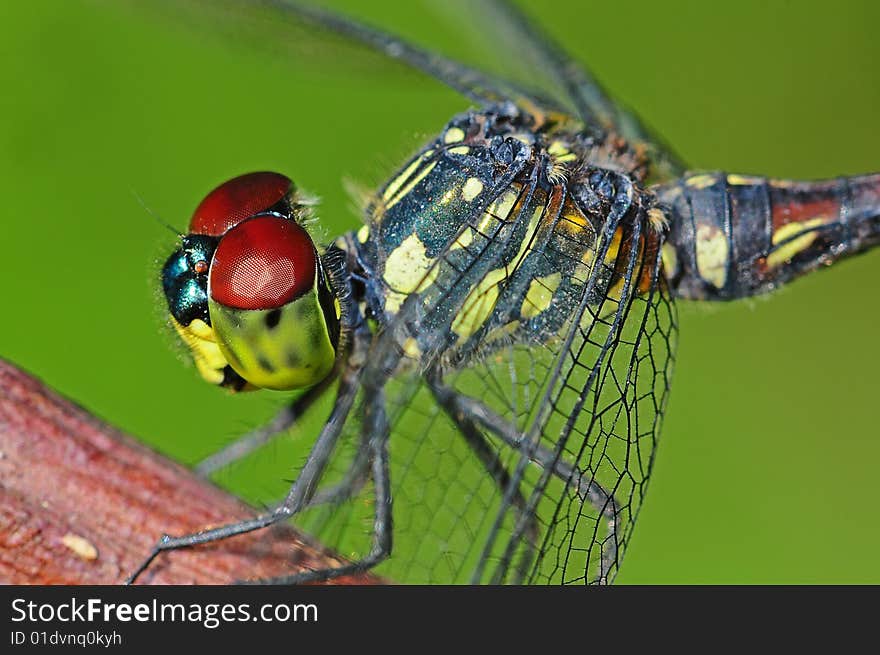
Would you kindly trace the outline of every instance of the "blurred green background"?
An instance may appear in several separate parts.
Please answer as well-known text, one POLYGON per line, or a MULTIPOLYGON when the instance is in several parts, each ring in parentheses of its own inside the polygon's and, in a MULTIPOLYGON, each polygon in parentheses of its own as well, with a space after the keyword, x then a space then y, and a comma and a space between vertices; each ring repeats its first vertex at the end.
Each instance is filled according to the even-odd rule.
MULTIPOLYGON (((467 102, 427 78, 367 56, 345 66, 346 51, 326 63, 327 49, 305 58, 266 37, 263 44, 193 29, 191 22, 97 3, 60 0, 0 4, 0 195, 2 202, 0 277, 4 282, 0 353, 102 417, 181 462, 193 463, 272 414, 287 396, 269 392, 232 397, 203 383, 183 362, 163 322, 155 275, 174 240, 140 206, 132 190, 154 211, 182 230, 201 196, 227 177, 255 169, 277 169, 324 199, 319 215, 327 237, 359 225, 341 180, 377 183, 467 102)), ((711 307, 681 305, 681 345, 669 413, 649 495, 618 581, 625 583, 783 583, 880 582, 878 503, 880 355, 877 346, 880 253, 871 253, 796 283, 770 298, 711 307)), ((619 97, 639 111, 695 167, 805 179, 880 170, 878 4, 873 2, 742 1, 735 3, 629 1, 624 9, 614 3, 559 1, 522 3, 619 97)), ((468 17, 446 10, 439 19, 421 4, 339 2, 334 5, 457 55, 475 54, 455 23, 468 17)), ((276 499, 302 458, 313 423, 217 479, 256 503, 276 499)))

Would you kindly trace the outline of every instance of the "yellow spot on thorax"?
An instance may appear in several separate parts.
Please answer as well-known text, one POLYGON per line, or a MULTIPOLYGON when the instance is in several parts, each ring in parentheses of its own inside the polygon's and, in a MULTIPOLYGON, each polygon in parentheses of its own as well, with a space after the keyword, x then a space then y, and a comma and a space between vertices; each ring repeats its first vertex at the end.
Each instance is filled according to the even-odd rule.
POLYGON ((455 143, 462 141, 465 137, 465 133, 462 129, 457 127, 453 127, 446 131, 443 139, 444 143, 448 144, 455 143))
POLYGON ((478 231, 485 235, 490 235, 494 226, 501 221, 505 221, 509 216, 513 207, 517 200, 521 189, 521 185, 517 184, 507 189, 502 196, 494 201, 486 210, 478 226, 478 231))
POLYGON ((678 256, 674 246, 667 242, 663 244, 661 251, 661 256, 665 275, 669 278, 674 277, 678 271, 678 256))
POLYGON ((387 203, 386 209, 392 206, 403 197, 422 179, 433 169, 437 162, 431 162, 408 183, 405 188, 401 188, 407 181, 425 162, 434 153, 433 149, 429 149, 420 155, 395 178, 388 184, 382 195, 383 201, 387 203))
POLYGON ((385 299, 385 312, 389 314, 397 314, 399 311, 401 306, 408 296, 405 294, 393 291, 387 291, 385 299))
POLYGON ((622 239, 622 227, 618 227, 613 234, 613 236, 605 255, 604 262, 609 265, 613 265, 618 256, 622 239))
POLYGON ((406 294, 421 290, 430 285, 436 277, 438 271, 437 267, 433 267, 434 259, 428 257, 425 245, 416 234, 411 234, 395 249, 388 256, 385 263, 384 279, 393 290, 406 294))
POLYGON ((469 226, 466 226, 449 249, 452 250, 466 248, 472 244, 476 234, 475 230, 469 226))
POLYGON ((554 140, 547 149, 548 154, 552 155, 548 175, 551 182, 555 184, 563 182, 568 177, 568 172, 567 163, 577 160, 577 155, 571 151, 566 143, 560 140, 554 140))
POLYGON ((533 279, 527 292, 520 311, 522 318, 526 319, 530 319, 547 310, 550 306, 554 295, 559 287, 561 280, 561 273, 556 272, 547 276, 533 279))
POLYGON ((509 135, 510 137, 515 139, 526 145, 530 145, 534 143, 534 135, 529 133, 514 133, 509 135))
POLYGON ((363 225, 357 232, 357 238, 358 242, 362 244, 368 242, 370 230, 368 225, 363 225))
POLYGON ((504 269, 497 269, 487 273, 484 277, 468 294, 459 312, 452 323, 451 330, 462 338, 468 338, 482 326, 494 310, 499 296, 499 282, 506 278, 508 272, 504 269))
POLYGON ((438 161, 433 161, 422 169, 418 174, 414 176, 410 182, 406 184, 394 198, 386 204, 386 211, 392 207, 403 198, 436 167, 438 161))
POLYGON ((588 231, 592 233, 593 230, 591 225, 583 215, 578 211, 567 211, 561 218, 557 225, 558 230, 572 233, 584 231, 588 231))
POLYGON ((411 358, 416 359, 420 358, 422 353, 417 341, 412 337, 408 337, 404 342, 403 346, 403 350, 406 355, 411 358))
POLYGON ((216 341, 216 339, 212 328, 204 321, 200 319, 194 319, 187 328, 197 338, 210 341, 216 341))
POLYGON ((514 320, 510 322, 492 329, 485 335, 484 342, 486 345, 506 338, 513 334, 520 327, 520 321, 514 320))
MULTIPOLYGON (((524 233, 519 249, 510 266, 490 271, 470 292, 466 298, 459 313, 454 320, 451 327, 452 331, 463 338, 468 338, 473 334, 489 319, 497 304, 499 293, 499 282, 508 278, 520 266, 526 255, 534 235, 540 226, 545 204, 539 202, 534 210, 524 233)), ((491 205, 480 225, 482 229, 487 222, 498 220, 490 212, 502 219, 506 219, 513 209, 519 196, 520 187, 516 186, 507 191, 503 197, 491 205)), ((472 239, 472 230, 464 232, 472 239)))
POLYGON ((547 150, 548 154, 555 156, 561 156, 570 153, 570 151, 566 144, 565 144, 560 140, 555 140, 548 146, 547 150))
POLYGON ((466 181, 462 188, 462 195, 463 199, 469 202, 473 200, 484 190, 484 186, 481 180, 475 177, 469 177, 466 181))

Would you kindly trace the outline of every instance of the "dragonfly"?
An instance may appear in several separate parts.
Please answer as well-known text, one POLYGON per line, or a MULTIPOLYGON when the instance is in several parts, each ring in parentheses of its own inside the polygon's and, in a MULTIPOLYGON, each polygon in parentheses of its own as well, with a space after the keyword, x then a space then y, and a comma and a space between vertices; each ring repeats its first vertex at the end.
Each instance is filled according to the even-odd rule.
POLYGON ((458 115, 374 193, 364 194, 364 226, 323 246, 312 239, 313 202, 283 174, 257 171, 222 183, 194 211, 189 230, 163 268, 162 280, 172 324, 189 348, 204 379, 232 390, 306 388, 273 423, 202 464, 206 474, 244 454, 291 425, 325 394, 335 394, 333 409, 285 499, 269 512, 247 521, 161 540, 130 580, 137 579, 159 553, 256 530, 291 518, 351 559, 335 568, 294 574, 271 582, 299 584, 376 568, 389 578, 426 582, 607 583, 615 579, 647 490, 671 384, 677 337, 676 299, 725 301, 767 293, 807 273, 865 250, 880 241, 880 175, 807 182, 714 171, 693 172, 511 3, 484 2, 496 25, 540 61, 553 84, 537 90, 457 63, 371 27, 307 5, 273 1, 267 7, 280 17, 338 34, 398 59, 458 91, 475 106, 458 115))

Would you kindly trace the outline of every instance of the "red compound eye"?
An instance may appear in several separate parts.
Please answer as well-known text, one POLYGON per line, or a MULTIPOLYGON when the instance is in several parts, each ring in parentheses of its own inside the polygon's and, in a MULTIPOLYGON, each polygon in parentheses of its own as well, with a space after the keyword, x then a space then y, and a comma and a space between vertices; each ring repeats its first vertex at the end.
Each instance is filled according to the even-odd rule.
POLYGON ((234 226, 251 217, 267 210, 289 195, 293 187, 292 181, 284 175, 271 172, 257 172, 243 175, 232 179, 222 184, 209 193, 196 208, 190 223, 190 233, 214 236, 221 236, 234 226))
POLYGON ((307 232, 295 222, 264 214, 245 221, 229 230, 219 243, 214 255, 210 271, 210 294, 214 300, 229 307, 251 310, 278 308, 313 288, 317 264, 317 255, 312 241, 307 232))

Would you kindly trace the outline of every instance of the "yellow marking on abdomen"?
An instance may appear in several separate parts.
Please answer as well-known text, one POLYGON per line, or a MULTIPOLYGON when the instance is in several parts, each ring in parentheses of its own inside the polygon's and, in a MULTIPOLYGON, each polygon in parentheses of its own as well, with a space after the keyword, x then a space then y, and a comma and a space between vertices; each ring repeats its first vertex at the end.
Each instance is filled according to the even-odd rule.
POLYGON ((688 187, 700 190, 712 186, 716 181, 716 175, 704 174, 702 175, 697 175, 687 178, 685 182, 688 187))
POLYGON ((820 216, 809 220, 790 223, 782 226, 773 233, 771 241, 774 245, 785 242, 782 246, 770 253, 766 259, 767 266, 773 268, 787 261, 810 246, 818 235, 817 228, 828 223, 828 218, 820 216), (795 236, 802 233, 800 236, 795 236))
POLYGON ((696 262, 699 275, 703 279, 719 289, 723 288, 726 282, 729 251, 729 245, 725 233, 718 227, 710 224, 702 223, 696 227, 696 262))
POLYGON ((727 183, 732 186, 749 186, 762 184, 764 182, 763 178, 755 176, 751 176, 735 174, 727 175, 727 183))

